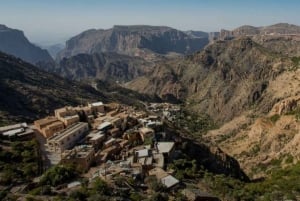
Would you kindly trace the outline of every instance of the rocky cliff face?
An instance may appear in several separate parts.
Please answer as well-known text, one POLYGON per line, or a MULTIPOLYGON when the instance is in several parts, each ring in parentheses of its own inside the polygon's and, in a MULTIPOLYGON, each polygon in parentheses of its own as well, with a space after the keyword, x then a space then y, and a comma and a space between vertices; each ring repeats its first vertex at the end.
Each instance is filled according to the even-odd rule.
POLYGON ((25 37, 23 32, 18 30, 9 28, 4 25, 0 25, 0 51, 13 55, 22 59, 23 60, 31 63, 34 64, 40 61, 52 61, 51 57, 46 50, 44 50, 36 46, 29 42, 27 38, 25 37))
POLYGON ((192 37, 180 31, 168 27, 148 26, 114 26, 113 28, 106 30, 88 30, 74 37, 67 41, 66 47, 59 55, 58 59, 66 58, 83 53, 88 54, 106 52, 114 52, 134 56, 140 56, 140 51, 147 50, 159 54, 167 54, 171 52, 182 54, 189 54, 201 49, 208 44, 208 37, 192 37))

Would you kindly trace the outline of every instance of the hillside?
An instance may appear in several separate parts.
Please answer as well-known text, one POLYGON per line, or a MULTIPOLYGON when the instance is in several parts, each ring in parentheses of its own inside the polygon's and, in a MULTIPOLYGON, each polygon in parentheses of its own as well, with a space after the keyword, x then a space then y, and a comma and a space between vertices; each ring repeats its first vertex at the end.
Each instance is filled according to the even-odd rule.
POLYGON ((115 52, 120 54, 124 54, 132 56, 141 56, 153 53, 158 54, 167 54, 172 52, 182 54, 189 54, 201 49, 208 43, 208 37, 192 37, 183 32, 177 30, 169 27, 157 26, 136 25, 134 26, 114 26, 113 28, 105 30, 101 29, 97 30, 94 29, 86 31, 72 38, 66 42, 66 47, 58 56, 58 61, 65 57, 69 57, 83 53, 88 54, 106 52, 115 52))
POLYGON ((19 30, 9 28, 4 25, 0 25, 0 51, 10 54, 22 59, 23 60, 31 63, 34 64, 40 61, 52 61, 52 59, 48 52, 38 47, 33 44, 25 37, 23 32, 19 30))
POLYGON ((18 119, 26 119, 31 120, 35 118, 49 114, 53 109, 60 106, 84 103, 88 101, 105 100, 105 96, 101 93, 88 86, 82 85, 75 82, 65 80, 59 76, 42 71, 28 63, 14 57, 9 56, 1 52, 0 57, 0 87, 1 99, 0 104, 1 118, 0 122, 11 121, 21 121, 18 119))
POLYGON ((182 60, 178 60, 157 64, 153 71, 145 76, 136 79, 126 84, 127 87, 140 92, 155 93, 166 99, 172 98, 186 101, 189 109, 201 113, 206 113, 213 118, 216 122, 221 123, 228 121, 242 113, 253 106, 259 104, 260 108, 257 112, 261 114, 269 111, 276 100, 272 97, 265 98, 265 91, 268 87, 270 81, 274 79, 286 69, 293 66, 291 59, 272 52, 248 38, 240 38, 230 41, 218 41, 208 46, 202 51, 197 53, 182 60))
POLYGON ((44 65, 43 68, 47 70, 58 74, 69 79, 75 80, 94 79, 100 79, 104 81, 115 81, 120 83, 127 82, 148 72, 154 65, 154 63, 145 60, 139 57, 128 56, 115 53, 95 53, 90 55, 88 54, 80 54, 73 56, 69 58, 65 58, 58 63, 55 67, 48 67, 44 65))
POLYGON ((257 27, 245 25, 237 28, 231 31, 225 30, 221 30, 220 34, 219 39, 224 40, 241 37, 245 36, 250 37, 257 43, 274 52, 288 56, 300 56, 300 26, 284 23, 280 23, 272 25, 261 27, 257 27))
POLYGON ((274 168, 290 166, 298 161, 300 157, 299 145, 300 143, 299 132, 300 125, 299 121, 300 115, 299 105, 300 107, 299 88, 300 82, 299 78, 300 74, 300 69, 283 73, 270 82, 265 94, 266 97, 272 97, 277 100, 276 102, 267 114, 259 116, 255 115, 254 110, 260 109, 259 105, 253 107, 253 109, 242 115, 223 125, 220 129, 209 132, 204 138, 207 140, 217 144, 227 153, 238 159, 243 169, 251 176, 256 178, 264 175, 269 171, 274 168))

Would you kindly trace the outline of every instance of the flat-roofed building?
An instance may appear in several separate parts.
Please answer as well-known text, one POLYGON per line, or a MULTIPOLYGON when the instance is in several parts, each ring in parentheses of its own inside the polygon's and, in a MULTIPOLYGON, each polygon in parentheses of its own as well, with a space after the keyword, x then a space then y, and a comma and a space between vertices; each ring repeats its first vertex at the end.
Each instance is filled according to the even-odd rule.
POLYGON ((120 128, 123 122, 123 120, 121 118, 117 117, 115 118, 114 118, 110 121, 114 127, 116 127, 120 128))
POLYGON ((64 164, 64 163, 68 164, 72 164, 76 166, 78 170, 83 171, 88 171, 88 170, 95 159, 95 153, 93 147, 90 145, 82 145, 74 147, 72 150, 65 150, 62 154, 61 163, 64 164))
POLYGON ((78 114, 77 113, 76 111, 73 107, 67 106, 62 108, 56 109, 54 110, 55 116, 55 117, 60 118, 62 118, 66 116, 70 116, 78 114))
POLYGON ((143 128, 139 128, 139 132, 141 136, 142 141, 146 140, 144 139, 146 138, 153 137, 155 132, 154 131, 153 129, 145 127, 141 127, 143 128))
POLYGON ((104 131, 105 132, 110 129, 114 127, 113 126, 110 122, 105 122, 101 123, 97 128, 99 131, 104 131))
POLYGON ((57 109, 53 112, 55 112, 55 116, 61 121, 63 122, 66 127, 67 127, 75 123, 79 122, 79 115, 78 115, 76 110, 72 107, 64 107, 62 108, 57 109))
POLYGON ((101 131, 94 133, 90 133, 87 137, 87 142, 91 144, 94 148, 95 150, 99 150, 102 146, 102 145, 106 138, 105 134, 102 132, 101 131))
MULTIPOLYGON (((164 162, 169 162, 173 160, 173 158, 175 150, 175 143, 173 142, 159 142, 154 144, 154 149, 152 149, 153 154, 163 154, 164 158, 164 162)), ((149 145, 144 146, 149 149, 152 147, 149 145)))
POLYGON ((79 122, 62 131, 57 133, 53 136, 50 138, 48 138, 47 143, 49 150, 55 152, 63 152, 64 150, 72 148, 81 138, 83 138, 87 131, 89 130, 88 123, 83 122, 79 122))
POLYGON ((91 108, 93 112, 98 113, 105 113, 105 104, 104 106, 103 102, 97 102, 93 103, 87 105, 91 108))
POLYGON ((24 139, 28 139, 33 137, 34 135, 34 131, 28 127, 27 123, 19 123, 21 124, 17 124, 1 127, 0 128, 0 135, 7 137, 11 139, 13 138, 24 139))
POLYGON ((178 180, 174 177, 171 175, 170 175, 162 169, 158 167, 152 169, 148 172, 150 176, 155 176, 166 188, 170 188, 175 186, 175 185, 179 184, 179 180, 178 180))
POLYGON ((34 121, 34 124, 38 131, 46 138, 52 137, 54 134, 55 133, 63 130, 64 129, 64 125, 58 118, 51 116, 48 117, 34 121))
POLYGON ((104 147, 107 148, 115 144, 116 144, 116 139, 114 138, 112 138, 108 140, 104 143, 104 147))
POLYGON ((111 135, 112 137, 117 138, 115 137, 120 137, 121 133, 121 132, 119 128, 111 128, 113 129, 109 129, 107 133, 111 135))
POLYGON ((113 145, 105 149, 100 152, 103 157, 100 161, 105 161, 109 158, 113 157, 114 155, 118 155, 122 149, 119 144, 113 144, 113 145))

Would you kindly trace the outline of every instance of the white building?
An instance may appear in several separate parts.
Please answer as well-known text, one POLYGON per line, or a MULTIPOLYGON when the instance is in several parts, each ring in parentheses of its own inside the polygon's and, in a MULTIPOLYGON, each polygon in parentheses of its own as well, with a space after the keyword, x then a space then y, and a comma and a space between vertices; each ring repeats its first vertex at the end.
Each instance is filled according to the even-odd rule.
POLYGON ((83 122, 79 122, 62 131, 57 133, 53 136, 48 139, 47 142, 48 147, 50 151, 57 152, 63 152, 64 150, 72 148, 80 139, 82 139, 89 129, 88 124, 88 123, 83 122))

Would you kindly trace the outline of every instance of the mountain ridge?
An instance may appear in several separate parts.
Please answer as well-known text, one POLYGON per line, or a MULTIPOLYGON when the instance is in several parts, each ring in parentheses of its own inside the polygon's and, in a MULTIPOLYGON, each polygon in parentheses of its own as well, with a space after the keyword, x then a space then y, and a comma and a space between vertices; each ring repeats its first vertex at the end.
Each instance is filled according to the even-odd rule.
POLYGON ((66 42, 66 47, 59 55, 58 59, 60 60, 64 57, 69 57, 81 53, 92 54, 90 53, 111 52, 117 52, 115 53, 138 56, 140 50, 146 49, 158 54, 166 54, 170 52, 174 52, 182 54, 187 54, 202 49, 209 42, 207 38, 193 38, 181 31, 169 27, 163 26, 135 25, 123 26, 125 25, 116 25, 111 28, 106 30, 100 29, 92 29, 85 31, 78 35, 73 37, 66 42))
POLYGON ((23 32, 17 29, 12 29, 8 27, 5 25, 0 25, 0 51, 13 55, 33 64, 34 64, 40 61, 52 61, 52 59, 48 52, 33 44, 26 38, 23 32))

